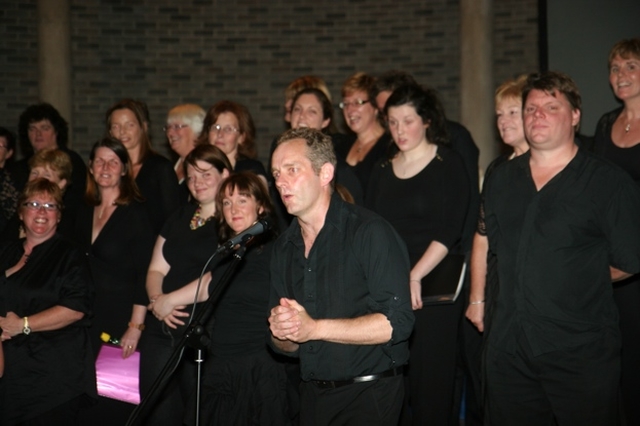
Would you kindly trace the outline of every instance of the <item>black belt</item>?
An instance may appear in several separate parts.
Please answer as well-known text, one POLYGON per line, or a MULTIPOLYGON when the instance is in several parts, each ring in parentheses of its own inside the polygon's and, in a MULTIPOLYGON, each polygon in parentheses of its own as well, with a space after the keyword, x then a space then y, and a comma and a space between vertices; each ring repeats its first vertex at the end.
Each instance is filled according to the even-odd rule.
POLYGON ((331 389, 341 387, 347 385, 358 383, 368 382, 384 378, 402 375, 403 371, 403 365, 386 371, 378 374, 367 375, 355 377, 351 379, 347 380, 330 381, 326 380, 311 380, 310 382, 315 384, 318 387, 324 389, 331 389))

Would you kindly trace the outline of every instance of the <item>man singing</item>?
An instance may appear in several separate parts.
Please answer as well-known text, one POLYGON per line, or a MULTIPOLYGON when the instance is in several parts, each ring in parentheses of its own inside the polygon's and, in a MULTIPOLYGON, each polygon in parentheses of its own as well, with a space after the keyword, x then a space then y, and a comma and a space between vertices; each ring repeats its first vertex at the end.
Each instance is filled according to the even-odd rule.
POLYGON ((272 158, 272 170, 275 183, 288 212, 297 218, 276 242, 271 267, 271 310, 269 318, 272 345, 277 351, 300 358, 302 384, 301 391, 300 425, 397 425, 404 395, 402 370, 409 358, 408 341, 414 322, 409 293, 409 260, 404 243, 387 222, 372 212, 344 202, 332 189, 336 159, 330 138, 317 131, 305 128, 288 131, 281 136, 272 158))

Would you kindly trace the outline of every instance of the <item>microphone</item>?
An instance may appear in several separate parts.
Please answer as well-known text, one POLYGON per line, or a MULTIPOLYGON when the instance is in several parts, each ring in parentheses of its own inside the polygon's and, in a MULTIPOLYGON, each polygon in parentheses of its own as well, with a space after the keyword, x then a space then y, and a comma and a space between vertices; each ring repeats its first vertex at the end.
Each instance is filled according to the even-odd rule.
POLYGON ((268 218, 264 218, 257 221, 251 226, 244 231, 228 240, 225 244, 219 247, 216 253, 227 252, 233 249, 236 245, 241 244, 245 244, 250 241, 254 237, 263 233, 271 229, 272 228, 272 224, 268 218))

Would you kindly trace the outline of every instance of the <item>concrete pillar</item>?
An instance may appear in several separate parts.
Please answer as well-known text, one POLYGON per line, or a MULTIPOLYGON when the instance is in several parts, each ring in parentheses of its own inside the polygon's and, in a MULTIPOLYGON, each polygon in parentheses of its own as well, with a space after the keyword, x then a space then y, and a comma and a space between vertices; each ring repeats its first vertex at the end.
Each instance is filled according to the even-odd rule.
POLYGON ((491 160, 499 153, 495 138, 494 110, 493 53, 493 0, 460 0, 461 81, 460 85, 461 107, 461 122, 468 128, 480 150, 480 157, 479 166, 482 175, 491 160))
POLYGON ((72 118, 70 32, 70 13, 69 0, 38 0, 38 53, 39 75, 39 96, 41 101, 51 103, 70 124, 69 129, 69 147, 72 143, 72 118))

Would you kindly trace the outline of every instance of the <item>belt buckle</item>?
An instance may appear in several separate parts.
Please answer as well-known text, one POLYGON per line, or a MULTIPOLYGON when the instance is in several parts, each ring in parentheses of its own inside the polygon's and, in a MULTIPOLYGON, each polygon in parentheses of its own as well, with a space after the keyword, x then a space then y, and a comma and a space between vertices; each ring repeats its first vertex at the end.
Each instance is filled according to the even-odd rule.
POLYGON ((314 380, 314 382, 319 388, 326 389, 334 389, 337 387, 335 381, 321 380, 314 380))

